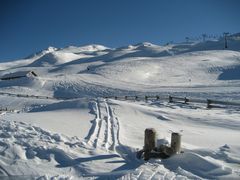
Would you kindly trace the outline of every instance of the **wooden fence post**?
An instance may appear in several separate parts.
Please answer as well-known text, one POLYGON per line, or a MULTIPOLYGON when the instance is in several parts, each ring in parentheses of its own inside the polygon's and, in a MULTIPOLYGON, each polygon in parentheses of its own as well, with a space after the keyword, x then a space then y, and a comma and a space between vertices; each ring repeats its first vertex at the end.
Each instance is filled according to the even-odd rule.
POLYGON ((212 101, 208 99, 207 100, 207 108, 210 108, 208 109, 212 108, 212 104, 211 106, 212 101))
POLYGON ((145 100, 147 101, 148 100, 148 96, 145 96, 145 100))
POLYGON ((181 149, 181 135, 178 133, 172 133, 171 140, 171 149, 173 150, 173 154, 177 154, 180 153, 181 149))
POLYGON ((150 153, 156 146, 156 130, 153 128, 147 128, 146 130, 145 128, 145 132, 144 147, 144 159, 147 160, 150 158, 150 153))

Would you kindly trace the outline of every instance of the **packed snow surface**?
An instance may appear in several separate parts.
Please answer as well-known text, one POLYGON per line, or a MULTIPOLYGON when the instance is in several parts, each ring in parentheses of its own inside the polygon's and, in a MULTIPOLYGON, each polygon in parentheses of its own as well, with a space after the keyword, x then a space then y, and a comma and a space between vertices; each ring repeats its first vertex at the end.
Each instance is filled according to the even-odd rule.
POLYGON ((194 103, 185 104, 180 102, 170 103, 164 98, 170 95, 200 99, 210 99, 239 102, 240 98, 240 39, 233 37, 229 41, 229 48, 223 50, 223 40, 197 43, 184 43, 159 46, 146 42, 113 49, 98 45, 89 45, 81 47, 71 46, 59 49, 52 47, 32 55, 25 59, 10 62, 0 63, 0 78, 7 74, 29 71, 34 72, 39 76, 0 81, 1 114, 0 125, 0 179, 240 179, 240 118, 239 107, 227 106, 221 106, 210 109, 206 108, 206 104, 194 103), (144 137, 144 130, 149 127, 156 129, 158 142, 170 143, 171 132, 179 132, 182 136, 182 152, 167 159, 151 159, 147 161, 136 158, 136 151, 143 149, 144 137), (138 98, 124 99, 125 95, 142 97, 150 95, 161 97, 157 99, 150 99, 138 98))

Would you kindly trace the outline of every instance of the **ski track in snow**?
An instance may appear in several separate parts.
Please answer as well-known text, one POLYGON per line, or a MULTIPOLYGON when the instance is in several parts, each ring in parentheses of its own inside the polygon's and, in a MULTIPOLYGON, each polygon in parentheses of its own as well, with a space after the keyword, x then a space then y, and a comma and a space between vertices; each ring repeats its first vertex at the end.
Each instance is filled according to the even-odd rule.
MULTIPOLYGON (((172 158, 167 161, 155 160, 147 162, 136 159, 134 150, 120 143, 119 134, 119 121, 109 100, 99 99, 90 103, 96 118, 92 122, 92 126, 89 131, 89 133, 85 139, 86 144, 78 139, 74 139, 63 136, 57 134, 53 134, 38 127, 25 124, 25 123, 1 120, 0 133, 0 155, 7 159, 10 154, 9 159, 13 162, 19 162, 13 166, 17 168, 16 172, 7 167, 4 162, 0 164, 0 175, 5 176, 9 176, 27 169, 35 176, 43 175, 34 169, 36 165, 31 162, 37 157, 42 160, 46 160, 51 161, 51 157, 57 164, 57 168, 66 168, 66 175, 70 173, 69 177, 74 174, 87 179, 87 177, 105 179, 142 179, 188 179, 215 178, 219 175, 239 174, 239 172, 230 168, 226 163, 239 163, 238 159, 231 156, 231 148, 227 146, 223 146, 217 154, 204 151, 188 152, 172 158), (122 158, 123 166, 105 174, 97 173, 85 172, 84 163, 88 159, 93 160, 98 158, 85 158, 78 154, 74 159, 68 150, 84 149, 89 150, 89 146, 93 150, 99 155, 99 149, 106 151, 105 157, 115 157, 122 158), (219 163, 213 163, 205 157, 211 157, 222 161, 219 163), (202 168, 201 163, 207 171, 205 177, 198 168, 202 168), (174 164, 178 164, 182 168, 170 169, 169 164, 172 168, 174 164), (195 169, 190 169, 193 165, 195 169)), ((62 169, 59 174, 63 174, 62 169)))
MULTIPOLYGON (((161 164, 148 162, 143 164, 143 162, 137 160, 134 153, 130 151, 127 147, 121 144, 119 138, 119 122, 117 117, 115 117, 114 112, 112 108, 106 99, 99 100, 94 101, 94 110, 96 117, 92 122, 92 126, 88 135, 85 139, 87 143, 95 149, 100 148, 104 148, 107 152, 114 151, 123 158, 126 162, 131 164, 137 167, 136 169, 132 169, 130 173, 127 171, 123 171, 119 177, 119 179, 138 179, 140 180, 145 179, 149 179, 153 180, 158 179, 175 179, 176 177, 175 173, 168 170, 161 164)), ((185 176, 177 176, 186 179, 188 178, 185 176)), ((114 177, 114 172, 113 174, 109 173, 109 175, 114 177)))
POLYGON ((119 125, 118 118, 114 116, 113 110, 112 109, 107 101, 108 100, 98 100, 94 102, 94 108, 96 117, 93 121, 92 123, 92 127, 91 127, 87 137, 85 137, 86 142, 96 149, 97 148, 104 148, 108 151, 115 151, 116 145, 117 147, 120 143, 119 138, 119 125))
MULTIPOLYGON (((111 104, 112 100, 100 99, 91 100, 90 105, 91 113, 95 115, 90 124, 87 136, 83 140, 76 137, 70 137, 62 135, 62 131, 56 131, 61 134, 54 134, 37 126, 23 123, 21 118, 17 119, 0 120, 0 180, 8 175, 12 179, 19 175, 23 179, 35 178, 42 179, 137 179, 205 179, 234 178, 239 179, 240 175, 239 165, 240 161, 239 155, 238 135, 235 131, 239 130, 238 116, 230 111, 226 112, 220 111, 221 115, 210 113, 201 115, 200 112, 184 111, 185 105, 161 105, 169 108, 157 113, 152 111, 146 106, 143 111, 125 104, 115 113, 118 108, 111 104), (134 136, 128 132, 138 133, 144 129, 148 123, 141 123, 148 120, 156 125, 171 128, 176 125, 189 127, 189 135, 198 135, 204 137, 204 133, 194 126, 204 125, 221 130, 222 137, 228 134, 227 140, 220 141, 227 144, 211 151, 207 149, 195 150, 190 146, 192 141, 190 137, 188 143, 184 144, 184 153, 172 157, 166 160, 151 160, 147 162, 136 159, 134 147, 142 137, 134 136), (135 114, 136 120, 129 118, 128 112, 136 112, 141 114, 135 114), (135 138, 130 147, 125 144, 131 142, 133 136, 135 138), (227 141, 234 138, 233 145, 227 141), (131 123, 124 118, 132 119, 131 123), (168 116, 163 115, 166 110, 168 116), (122 127, 124 131, 119 134, 122 127), (126 142, 129 137, 130 142, 126 142), (193 132, 196 128, 197 132, 193 132)), ((1 98, 2 106, 14 109, 26 109, 32 106, 41 106, 50 103, 42 100, 31 100, 31 97, 45 97, 73 98, 82 97, 87 98, 113 96, 160 94, 164 95, 168 93, 183 96, 232 100, 239 99, 239 88, 240 84, 239 73, 240 61, 239 40, 230 40, 230 49, 222 51, 223 41, 194 44, 180 44, 160 47, 149 43, 145 43, 122 48, 110 49, 100 46, 88 46, 83 48, 73 47, 64 48, 60 50, 51 47, 30 59, 1 64, 1 76, 12 71, 19 71, 28 68, 37 72, 38 78, 26 78, 21 80, 1 81, 0 86, 2 95, 10 95, 1 98), (29 99, 19 99, 21 94, 28 94, 29 99), (231 46, 231 41, 237 44, 231 46), (9 97, 13 95, 17 97, 9 97)), ((89 123, 82 116, 81 123, 89 123)), ((86 132, 84 128, 78 126, 79 130, 86 132)), ((210 144, 209 134, 205 140, 210 144)), ((55 109, 60 110, 58 103, 55 109)))

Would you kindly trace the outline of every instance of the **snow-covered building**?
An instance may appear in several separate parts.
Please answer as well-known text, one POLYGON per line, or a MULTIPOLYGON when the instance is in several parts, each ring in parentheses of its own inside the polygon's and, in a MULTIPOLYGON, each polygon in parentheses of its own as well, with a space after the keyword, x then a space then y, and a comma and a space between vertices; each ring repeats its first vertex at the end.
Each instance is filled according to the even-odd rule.
POLYGON ((24 77, 35 77, 38 75, 33 71, 20 71, 18 72, 17 72, 6 74, 1 77, 1 80, 9 80, 16 79, 24 77))

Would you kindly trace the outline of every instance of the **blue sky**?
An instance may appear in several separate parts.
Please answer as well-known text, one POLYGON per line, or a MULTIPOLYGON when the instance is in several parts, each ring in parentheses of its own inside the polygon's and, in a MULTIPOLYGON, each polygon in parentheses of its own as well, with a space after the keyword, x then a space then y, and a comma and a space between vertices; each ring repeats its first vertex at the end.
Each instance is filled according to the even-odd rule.
POLYGON ((23 58, 31 54, 51 46, 58 47, 63 47, 71 45, 100 44, 111 47, 117 47, 146 41, 161 45, 170 41, 179 42, 184 41, 186 36, 193 37, 201 35, 202 33, 213 34, 221 34, 224 32, 229 32, 233 33, 240 32, 240 1, 238 0, 0 0, 0 61, 23 58))

